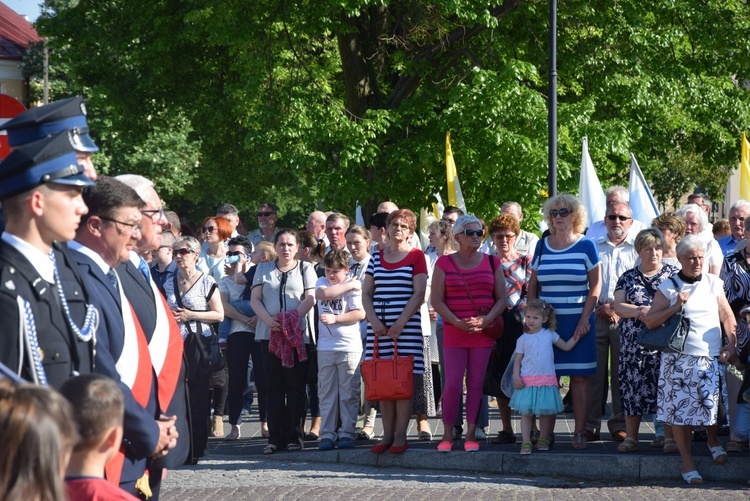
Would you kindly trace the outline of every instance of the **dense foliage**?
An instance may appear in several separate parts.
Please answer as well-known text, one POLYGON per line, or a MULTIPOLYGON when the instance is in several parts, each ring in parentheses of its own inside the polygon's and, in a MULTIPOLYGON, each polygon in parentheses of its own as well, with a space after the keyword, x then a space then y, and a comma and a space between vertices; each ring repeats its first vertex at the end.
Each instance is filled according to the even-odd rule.
MULTIPOLYGON (((288 224, 301 224, 306 213, 317 207, 353 214, 356 199, 369 211, 383 198, 414 209, 427 204, 434 192, 445 192, 444 137, 449 130, 468 208, 485 217, 492 217, 503 200, 518 200, 532 215, 546 196, 548 0, 447 0, 431 3, 418 0, 79 0, 47 0, 51 10, 37 25, 53 46, 52 64, 66 67, 67 91, 87 94, 95 137, 102 147, 99 163, 108 173, 135 172, 154 178, 170 207, 199 218, 223 201, 233 202, 247 214, 265 199, 279 204, 288 224)), ((588 136, 591 154, 603 184, 627 183, 629 155, 632 151, 663 203, 698 185, 718 200, 739 156, 739 135, 750 119, 750 97, 742 84, 748 77, 750 13, 744 0, 560 0, 558 10, 559 134, 559 191, 576 191, 582 136, 588 136)))

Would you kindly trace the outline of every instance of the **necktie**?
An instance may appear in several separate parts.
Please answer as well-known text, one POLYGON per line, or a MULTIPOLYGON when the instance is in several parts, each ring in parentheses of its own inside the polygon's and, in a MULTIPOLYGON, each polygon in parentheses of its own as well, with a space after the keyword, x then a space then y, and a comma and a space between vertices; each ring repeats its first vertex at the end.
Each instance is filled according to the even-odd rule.
POLYGON ((55 282, 61 305, 69 326, 77 338, 83 342, 89 342, 92 338, 94 332, 98 323, 98 312, 92 305, 88 305, 86 309, 86 314, 84 320, 83 327, 79 329, 71 317, 69 307, 65 297, 64 292, 56 264, 54 249, 49 256, 53 266, 55 282))
POLYGON ((118 280, 115 272, 113 268, 109 268, 111 269, 106 273, 107 277, 110 281, 115 291, 119 291, 118 284, 118 280))
POLYGON ((150 272, 148 265, 143 258, 139 257, 139 261, 138 268, 144 276, 147 282, 150 282, 151 277, 150 272))

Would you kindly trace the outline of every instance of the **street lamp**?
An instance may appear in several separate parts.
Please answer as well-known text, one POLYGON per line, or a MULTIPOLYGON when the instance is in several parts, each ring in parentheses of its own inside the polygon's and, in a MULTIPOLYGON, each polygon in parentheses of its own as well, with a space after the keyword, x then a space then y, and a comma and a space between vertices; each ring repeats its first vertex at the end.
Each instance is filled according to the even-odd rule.
POLYGON ((550 0, 549 66, 548 114, 548 195, 551 197, 557 195, 557 79, 556 56, 556 44, 557 0, 550 0))

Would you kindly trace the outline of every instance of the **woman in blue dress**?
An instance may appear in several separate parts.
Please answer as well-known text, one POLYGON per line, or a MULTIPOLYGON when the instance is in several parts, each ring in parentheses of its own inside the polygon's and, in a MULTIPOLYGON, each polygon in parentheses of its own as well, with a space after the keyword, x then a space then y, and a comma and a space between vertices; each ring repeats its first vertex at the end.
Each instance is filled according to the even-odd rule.
POLYGON ((550 236, 539 241, 535 250, 528 290, 528 299, 543 299, 553 306, 557 314, 558 324, 557 332, 565 342, 575 335, 584 336, 572 351, 567 352, 554 348, 556 376, 570 375, 570 389, 573 399, 575 427, 573 441, 573 449, 587 449, 586 423, 591 404, 590 376, 596 373, 596 341, 594 333, 590 332, 595 321, 594 312, 601 290, 600 261, 594 242, 583 235, 587 222, 586 209, 576 197, 568 194, 562 194, 549 198, 545 203, 543 209, 544 218, 550 230, 550 236))

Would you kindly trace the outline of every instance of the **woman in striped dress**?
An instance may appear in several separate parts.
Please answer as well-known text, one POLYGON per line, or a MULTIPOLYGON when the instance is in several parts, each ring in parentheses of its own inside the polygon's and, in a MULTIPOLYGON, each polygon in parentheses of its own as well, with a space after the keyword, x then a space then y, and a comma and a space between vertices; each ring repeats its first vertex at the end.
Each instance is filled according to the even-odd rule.
MULTIPOLYGON (((427 275, 427 266, 423 251, 410 247, 409 240, 416 229, 416 217, 412 211, 406 209, 394 211, 388 216, 386 229, 389 237, 388 245, 373 255, 369 263, 363 287, 363 303, 369 322, 366 345, 366 359, 372 359, 374 336, 378 336, 380 358, 391 358, 393 354, 393 340, 397 340, 399 356, 414 355, 414 386, 420 385, 424 371, 422 330, 419 309, 425 298, 427 275)), ((380 401, 380 407, 384 433, 382 439, 371 448, 374 453, 381 453, 388 449, 391 453, 400 453, 407 449, 406 434, 412 411, 412 400, 380 401)))
POLYGON ((565 342, 575 335, 584 336, 572 350, 567 352, 554 348, 556 376, 567 375, 571 376, 570 389, 573 398, 575 427, 573 445, 575 449, 587 449, 586 424, 591 404, 591 393, 589 377, 596 373, 596 335, 589 332, 594 324, 594 312, 601 290, 600 260, 594 242, 583 236, 587 221, 586 209, 576 197, 568 194, 561 194, 547 199, 543 208, 544 218, 550 228, 550 236, 539 241, 535 250, 528 290, 528 300, 542 298, 554 307, 558 322, 557 332, 565 342))

